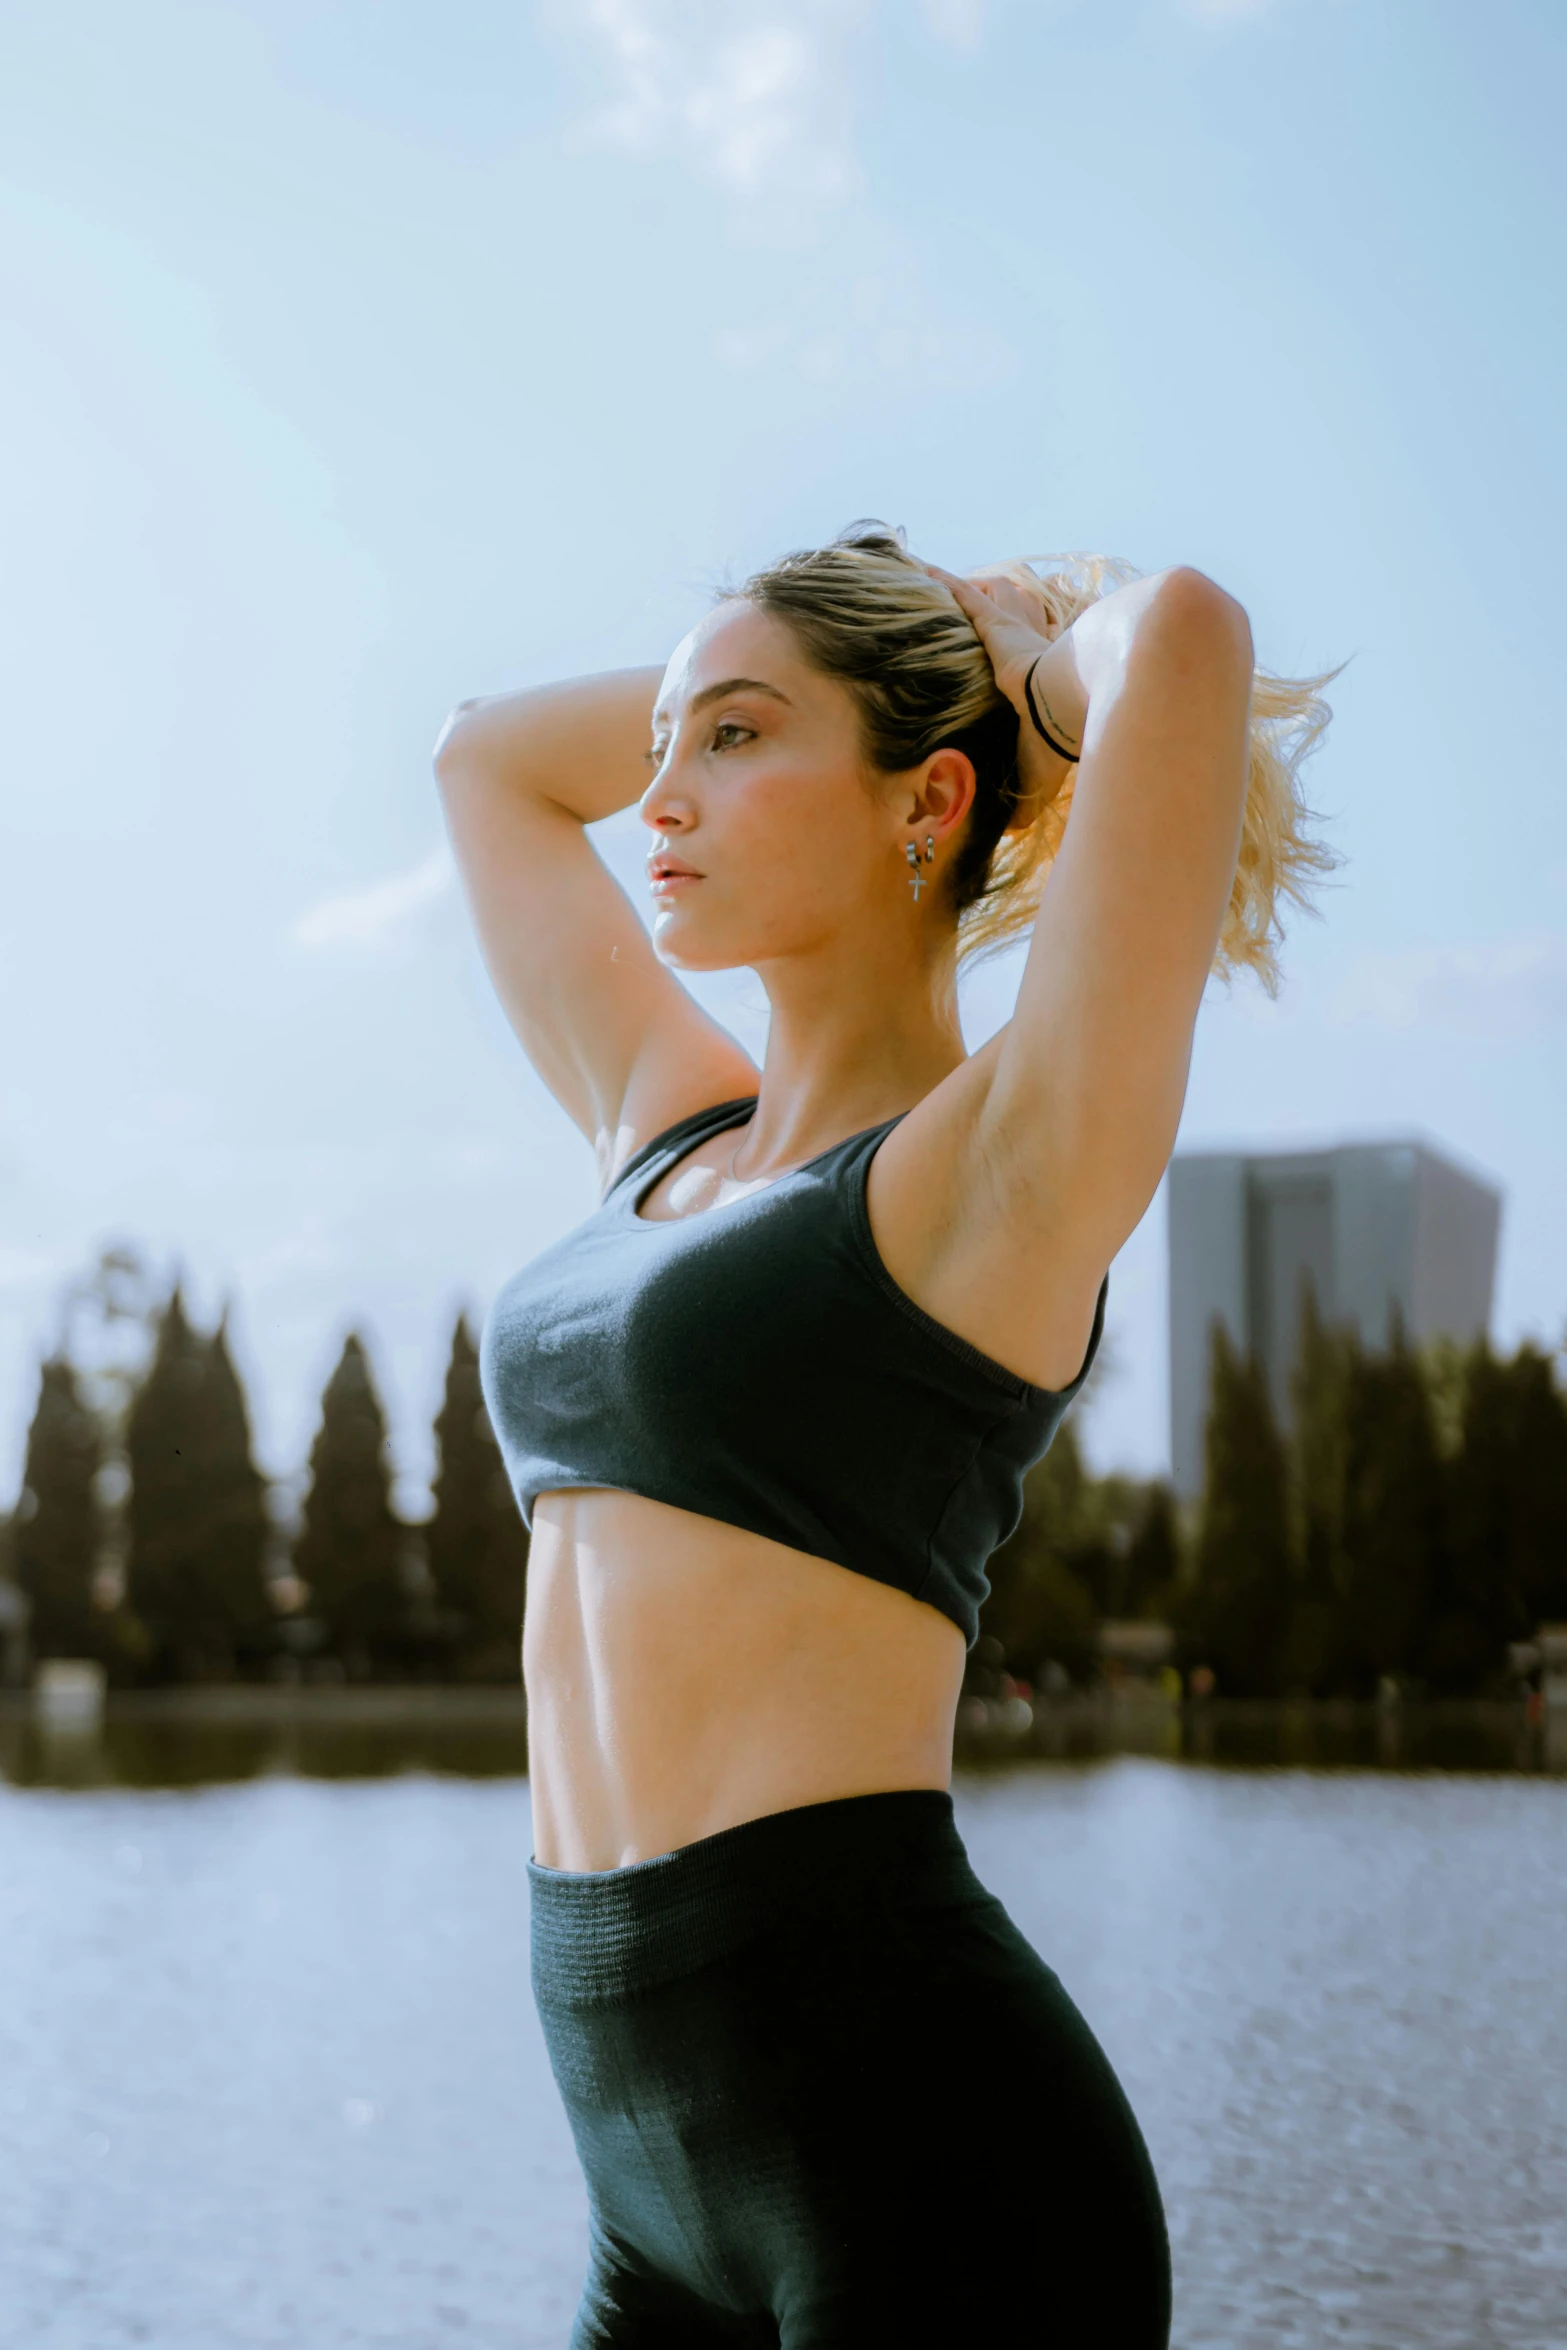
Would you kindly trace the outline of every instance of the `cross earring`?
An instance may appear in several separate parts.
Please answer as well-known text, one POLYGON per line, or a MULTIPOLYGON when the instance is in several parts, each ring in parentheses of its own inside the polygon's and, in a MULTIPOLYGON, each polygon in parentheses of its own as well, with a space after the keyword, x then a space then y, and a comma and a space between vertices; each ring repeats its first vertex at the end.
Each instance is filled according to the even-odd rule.
MULTIPOLYGON (((906 858, 911 869, 910 884, 916 904, 925 883, 925 877, 920 868, 919 850, 913 840, 905 843, 906 858)), ((928 864, 934 861, 934 836, 927 833, 925 841, 924 861, 928 864)))

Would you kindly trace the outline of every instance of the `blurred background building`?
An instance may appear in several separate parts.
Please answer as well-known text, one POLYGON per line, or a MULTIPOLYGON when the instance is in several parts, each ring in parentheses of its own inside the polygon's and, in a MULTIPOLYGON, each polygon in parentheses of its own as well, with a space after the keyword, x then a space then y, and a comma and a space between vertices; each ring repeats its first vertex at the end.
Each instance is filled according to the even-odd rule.
POLYGON ((1502 1202, 1499 1189, 1421 1141, 1355 1143, 1311 1152, 1181 1154, 1172 1161, 1169 1183, 1168 1253, 1172 1475, 1179 1495, 1195 1498, 1202 1488, 1212 1325, 1220 1321, 1238 1349, 1263 1363, 1276 1410, 1287 1425, 1305 1287, 1309 1281, 1324 1321, 1351 1326, 1369 1348, 1387 1344, 1396 1314, 1412 1344, 1443 1337, 1470 1342, 1489 1326, 1502 1202))

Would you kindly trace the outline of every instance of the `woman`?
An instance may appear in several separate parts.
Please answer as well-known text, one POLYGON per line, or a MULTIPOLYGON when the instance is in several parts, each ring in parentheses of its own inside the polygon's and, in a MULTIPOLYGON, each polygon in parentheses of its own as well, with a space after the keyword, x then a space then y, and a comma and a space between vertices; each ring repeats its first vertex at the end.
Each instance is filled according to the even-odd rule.
POLYGON ((1326 713, 1308 688, 1255 679, 1245 613, 1194 570, 1138 581, 1103 564, 949 577, 866 523, 723 596, 668 663, 463 705, 436 755, 450 826, 495 984, 537 1069, 595 1146, 605 1190, 600 1210, 511 1282, 485 1331, 485 1392, 532 1535, 523 1659, 529 1699, 535 1992, 589 2185, 594 2244, 573 2348, 766 2344, 808 2350, 1006 2343, 1156 2350, 1168 2336, 1168 2260, 1159 2196, 1141 2137, 1109 2065, 1060 1985, 969 1871, 947 1793, 954 1712, 991 1552, 1018 1521, 1021 1486, 1094 1358, 1110 1261, 1150 1201, 1175 1139, 1197 1006, 1214 960, 1271 974, 1276 902, 1324 860, 1304 836, 1294 768, 1326 713), (978 1053, 964 1051, 954 994, 958 958, 1032 929, 1015 1015, 978 1053), (762 1072, 671 973, 748 965, 772 1006, 762 1072), (635 800, 651 834, 652 942, 584 831, 635 800))

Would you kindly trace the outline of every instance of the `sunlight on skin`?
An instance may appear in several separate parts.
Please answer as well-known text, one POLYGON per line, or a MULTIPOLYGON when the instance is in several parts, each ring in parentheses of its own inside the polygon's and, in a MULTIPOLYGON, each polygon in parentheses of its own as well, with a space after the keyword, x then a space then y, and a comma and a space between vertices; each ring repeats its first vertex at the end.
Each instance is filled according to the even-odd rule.
POLYGON ((541 1494, 535 1508, 524 1653, 536 1856, 547 1867, 600 1870, 648 1857, 768 1812, 854 1793, 948 1784, 953 1720, 964 1663, 963 1636, 947 1618, 896 1590, 779 1544, 635 1495, 590 1488, 541 1494))
MULTIPOLYGON (((1142 1210, 1172 1140, 1189 1034, 1233 868, 1250 667, 1243 614, 1201 575, 1178 572, 1115 591, 1052 642, 1014 586, 948 580, 1016 708, 1031 675, 1067 742, 1088 744, 1049 924, 1036 927, 1015 1019, 969 1056, 956 1018, 956 916, 943 880, 964 839, 976 783, 970 758, 948 744, 899 775, 866 768, 857 706, 845 685, 813 668, 784 623, 738 598, 718 606, 682 643, 660 679, 624 672, 464 707, 437 758, 453 840, 497 988, 533 1059, 609 1167, 709 1103, 758 1094, 754 1118, 701 1144, 634 1204, 652 1225, 728 1205, 851 1135, 896 1119, 870 1164, 866 1196, 872 1242, 892 1283, 945 1329, 1039 1388, 1065 1387, 1081 1367, 1105 1265, 1142 1210), (757 972, 772 1008, 764 1074, 698 1010, 673 973, 740 967, 757 972), (651 942, 598 861, 583 828, 635 800, 650 837, 651 942), (1135 960, 1117 947, 1130 909, 1144 946, 1135 960), (1161 761, 1158 810, 1146 798, 1150 745, 1161 761), (908 887, 909 844, 919 845, 921 890, 908 887), (999 1091, 1011 1126, 986 1111, 999 1091)), ((742 1529, 633 1494, 595 1488, 542 1492, 536 1503, 525 1643, 537 1857, 547 1866, 600 1870, 671 1849, 757 1815, 844 1795, 946 1783, 965 1643, 952 1620, 901 1591, 742 1529)), ((1067 769, 1030 729, 1019 745, 1026 791, 1046 799, 1067 769)))

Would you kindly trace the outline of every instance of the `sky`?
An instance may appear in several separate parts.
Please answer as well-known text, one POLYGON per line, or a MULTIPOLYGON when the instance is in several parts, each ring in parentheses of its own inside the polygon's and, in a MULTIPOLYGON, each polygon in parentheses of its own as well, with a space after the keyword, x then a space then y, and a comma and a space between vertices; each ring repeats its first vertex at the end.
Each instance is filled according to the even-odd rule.
MULTIPOLYGON (((62 0, 0 15, 0 248, 9 349, 0 378, 0 1505, 16 1491, 25 1425, 64 1287, 108 1240, 132 1240, 209 1322, 226 1303, 267 1469, 297 1477, 344 1332, 364 1329, 391 1417, 405 1507, 419 1507, 452 1320, 594 1205, 591 1154, 511 1042, 472 948, 444 848, 428 753, 459 697, 666 656, 722 580, 866 514, 906 526, 915 551, 950 566, 1076 548, 1203 567, 1246 602, 1263 663, 1292 673, 1347 662, 1308 790, 1345 862, 1316 919, 1293 925, 1277 1003, 1248 982, 1211 990, 1199 1026, 1181 1147, 1421 1135, 1506 1187, 1495 1335, 1559 1341, 1567 1324, 1567 807, 1559 746, 1564 512, 1563 141, 1567 14, 1540 0, 646 0, 62 0)), ((1108 1364, 1085 1428, 1094 1459, 1151 1474, 1167 1462, 1163 1200, 1113 1269, 1108 1364)), ((743 973, 693 983, 754 1051, 766 1033, 759 983, 743 973)), ((975 973, 963 1003, 971 1046, 1007 1017, 1017 959, 975 973)), ((635 892, 642 830, 633 811, 598 829, 602 852, 635 892)))

